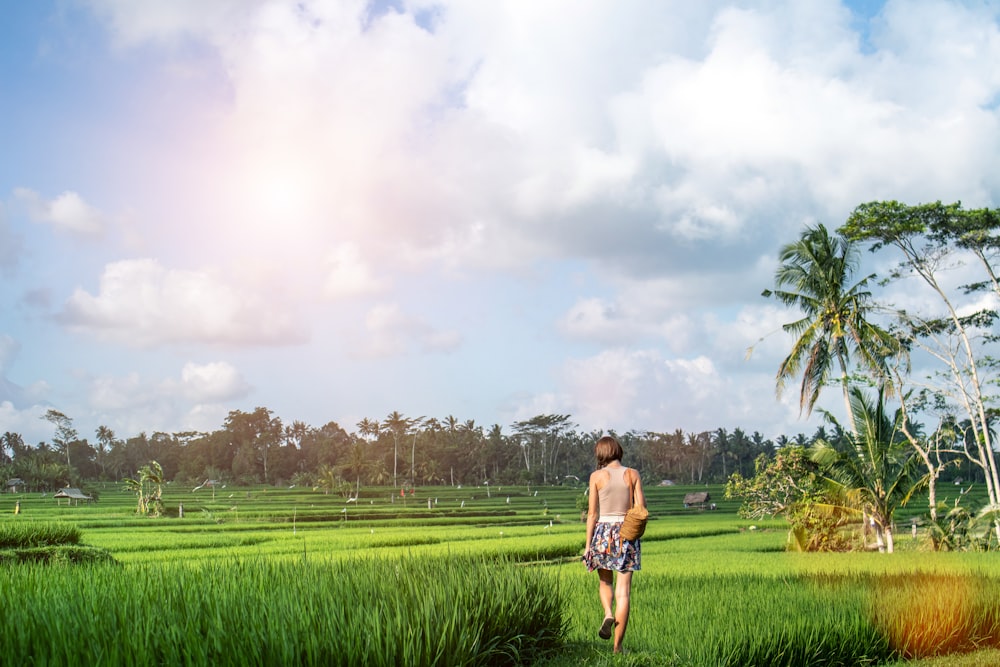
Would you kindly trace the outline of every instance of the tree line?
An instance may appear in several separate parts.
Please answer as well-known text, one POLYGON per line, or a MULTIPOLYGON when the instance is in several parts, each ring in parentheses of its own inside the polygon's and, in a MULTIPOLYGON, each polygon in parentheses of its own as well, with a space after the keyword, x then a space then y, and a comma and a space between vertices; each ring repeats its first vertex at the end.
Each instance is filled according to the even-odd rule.
MULTIPOLYGON (((79 436, 70 417, 51 408, 44 417, 55 426, 51 441, 29 446, 18 433, 7 432, 0 436, 0 478, 20 478, 32 489, 49 490, 96 481, 119 481, 132 478, 152 460, 161 465, 163 479, 194 484, 215 480, 244 484, 299 484, 329 488, 365 485, 404 487, 447 484, 551 484, 584 483, 594 466, 593 445, 605 432, 581 430, 567 414, 546 414, 513 423, 506 431, 498 424, 487 427, 454 418, 407 417, 394 411, 382 419, 364 418, 350 432, 333 421, 317 427, 296 420, 287 425, 264 406, 251 411, 231 410, 219 429, 210 432, 144 433, 121 439, 108 426, 97 427, 93 441, 79 436)), ((631 431, 615 434, 625 446, 627 462, 641 471, 648 482, 720 483, 736 472, 752 474, 755 459, 790 443, 807 444, 830 435, 822 427, 811 438, 799 433, 793 441, 783 436, 771 441, 758 432, 720 428, 703 432, 671 432, 631 431)))

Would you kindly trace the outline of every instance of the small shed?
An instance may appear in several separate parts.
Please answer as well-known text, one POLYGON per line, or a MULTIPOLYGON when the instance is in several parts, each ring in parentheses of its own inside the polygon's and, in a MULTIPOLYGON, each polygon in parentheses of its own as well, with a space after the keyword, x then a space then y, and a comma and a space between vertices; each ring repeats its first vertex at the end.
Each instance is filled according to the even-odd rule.
POLYGON ((710 494, 707 492, 693 492, 685 495, 683 501, 684 507, 687 508, 696 507, 702 509, 706 507, 710 500, 710 494))
POLYGON ((63 488, 53 495, 58 505, 61 499, 67 499, 67 507, 71 504, 78 505, 81 500, 85 501, 88 503, 92 502, 92 497, 85 494, 79 489, 75 488, 63 488))
POLYGON ((20 486, 22 488, 26 486, 26 483, 20 478, 15 477, 7 480, 6 484, 6 488, 8 493, 17 493, 20 486))

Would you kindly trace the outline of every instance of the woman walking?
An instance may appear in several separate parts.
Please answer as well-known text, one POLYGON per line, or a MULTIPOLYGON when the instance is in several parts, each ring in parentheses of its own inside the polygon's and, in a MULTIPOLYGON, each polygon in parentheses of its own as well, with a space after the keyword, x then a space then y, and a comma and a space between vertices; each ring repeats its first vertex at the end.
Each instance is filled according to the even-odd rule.
POLYGON ((640 539, 622 540, 620 533, 625 514, 632 505, 645 507, 645 500, 638 472, 621 464, 623 453, 620 443, 613 436, 603 436, 595 444, 595 455, 598 468, 590 475, 586 544, 583 560, 589 571, 597 570, 599 575, 599 597, 605 615, 598 634, 603 639, 614 637, 613 650, 620 653, 629 617, 631 574, 640 569, 640 539))

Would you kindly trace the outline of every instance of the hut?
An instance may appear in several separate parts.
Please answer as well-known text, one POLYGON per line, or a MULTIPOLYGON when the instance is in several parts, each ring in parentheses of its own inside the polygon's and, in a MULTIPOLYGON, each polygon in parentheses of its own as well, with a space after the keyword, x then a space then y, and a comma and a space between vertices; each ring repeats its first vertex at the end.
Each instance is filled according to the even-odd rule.
POLYGON ((8 493, 17 493, 19 488, 23 489, 27 484, 20 478, 15 477, 7 480, 6 484, 6 488, 8 493))
POLYGON ((53 495, 58 505, 61 499, 67 499, 67 507, 71 504, 78 505, 79 501, 83 500, 89 503, 93 500, 91 496, 85 494, 77 488, 63 488, 53 495))
POLYGON ((684 508, 690 508, 695 507, 701 509, 705 509, 710 500, 710 494, 707 492, 693 492, 685 495, 683 500, 684 508))

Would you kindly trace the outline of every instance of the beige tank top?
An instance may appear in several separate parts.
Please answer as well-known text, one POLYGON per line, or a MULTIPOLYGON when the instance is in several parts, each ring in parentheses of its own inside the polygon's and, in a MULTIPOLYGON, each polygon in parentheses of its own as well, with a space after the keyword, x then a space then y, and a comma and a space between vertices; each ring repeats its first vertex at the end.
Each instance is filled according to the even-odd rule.
POLYGON ((631 507, 631 499, 630 488, 625 479, 625 472, 629 469, 623 466, 617 468, 607 467, 610 477, 609 482, 599 489, 599 511, 602 516, 624 516, 631 507))

